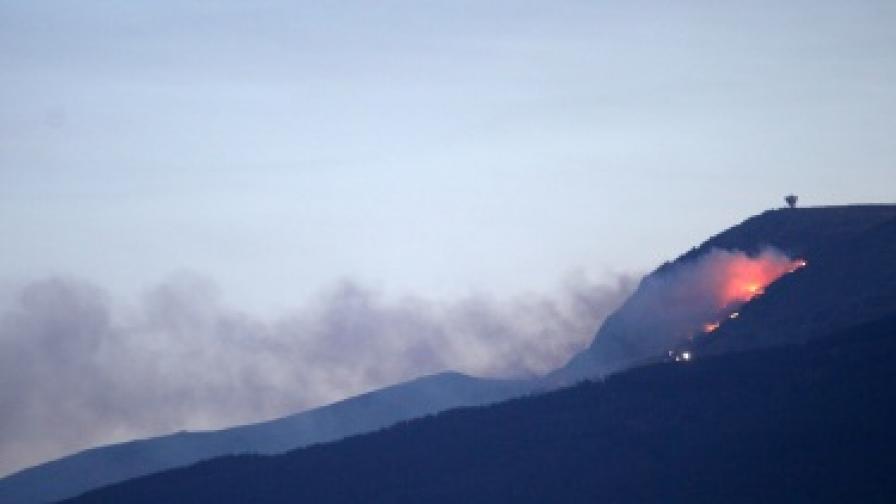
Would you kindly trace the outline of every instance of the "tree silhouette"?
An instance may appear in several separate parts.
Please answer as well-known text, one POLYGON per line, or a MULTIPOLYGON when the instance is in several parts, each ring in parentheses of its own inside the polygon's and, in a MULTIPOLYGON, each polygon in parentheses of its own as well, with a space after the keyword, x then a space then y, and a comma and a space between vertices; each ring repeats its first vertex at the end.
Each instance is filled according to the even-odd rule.
POLYGON ((784 197, 785 201, 790 208, 795 208, 796 204, 797 204, 798 196, 793 194, 790 194, 784 197))

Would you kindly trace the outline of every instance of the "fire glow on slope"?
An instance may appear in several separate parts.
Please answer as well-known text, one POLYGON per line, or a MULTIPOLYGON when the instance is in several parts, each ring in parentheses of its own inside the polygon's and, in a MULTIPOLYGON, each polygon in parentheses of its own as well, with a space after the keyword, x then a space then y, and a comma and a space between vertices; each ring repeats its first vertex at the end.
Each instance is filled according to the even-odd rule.
POLYGON ((741 307, 763 293, 776 280, 805 266, 805 261, 794 259, 778 249, 768 247, 756 253, 716 248, 711 248, 702 254, 662 266, 657 272, 644 278, 633 296, 606 322, 594 344, 597 352, 601 350, 621 361, 637 362, 641 359, 648 359, 664 353, 677 360, 692 360, 698 356, 689 345, 694 339, 712 332, 739 317, 741 307), (681 350, 689 350, 687 356, 681 355, 681 350))
POLYGON ((756 257, 751 257, 741 254, 732 256, 722 265, 721 270, 717 272, 719 281, 718 286, 716 304, 720 317, 715 321, 703 324, 703 332, 708 333, 716 330, 726 318, 731 319, 737 318, 739 314, 736 309, 765 292, 766 287, 786 274, 794 272, 808 264, 804 259, 791 260, 781 253, 769 250, 765 250, 756 257))
POLYGON ((785 274, 792 272, 806 265, 805 260, 791 260, 777 254, 763 253, 756 257, 741 256, 729 262, 722 273, 722 283, 718 299, 718 307, 722 309, 737 304, 743 304, 762 294, 767 286, 785 274))

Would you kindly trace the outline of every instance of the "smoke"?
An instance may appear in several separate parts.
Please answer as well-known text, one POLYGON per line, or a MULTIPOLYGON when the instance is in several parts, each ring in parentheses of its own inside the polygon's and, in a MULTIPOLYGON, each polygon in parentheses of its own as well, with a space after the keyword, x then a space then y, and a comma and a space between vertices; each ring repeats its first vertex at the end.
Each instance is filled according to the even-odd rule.
POLYGON ((777 249, 767 247, 754 257, 740 251, 713 249, 693 260, 666 266, 656 273, 645 278, 634 294, 598 334, 593 349, 602 365, 612 369, 618 369, 637 361, 655 357, 684 343, 695 336, 726 320, 728 316, 754 297, 762 294, 765 288, 783 275, 806 264, 799 260, 793 260, 777 249))
POLYGON ((635 280, 625 275, 608 284, 594 283, 581 274, 569 276, 556 296, 524 296, 501 302, 482 295, 453 302, 438 302, 414 296, 390 303, 380 293, 348 281, 332 286, 311 303, 268 321, 225 306, 213 282, 183 274, 152 289, 136 302, 123 303, 89 282, 52 277, 4 294, 0 308, 0 475, 94 445, 186 429, 216 428, 279 416, 319 405, 402 380, 447 369, 488 376, 532 375, 550 370, 587 345, 595 327, 630 294, 635 280))

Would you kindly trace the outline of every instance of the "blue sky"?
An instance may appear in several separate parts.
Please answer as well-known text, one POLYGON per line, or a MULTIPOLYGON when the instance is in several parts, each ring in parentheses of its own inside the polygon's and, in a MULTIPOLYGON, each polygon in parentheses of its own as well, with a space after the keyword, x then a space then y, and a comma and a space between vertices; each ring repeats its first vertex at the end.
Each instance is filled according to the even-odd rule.
POLYGON ((446 299, 481 291, 499 296, 549 289, 570 270, 581 269, 591 276, 646 270, 752 214, 779 205, 785 192, 796 191, 807 205, 893 200, 896 114, 896 11, 893 2, 599 2, 565 1, 203 2, 1 1, 0 6, 0 233, 4 238, 0 278, 22 281, 51 274, 75 275, 127 296, 179 270, 212 277, 232 304, 267 313, 298 304, 333 281, 348 277, 395 295, 412 292, 446 299))

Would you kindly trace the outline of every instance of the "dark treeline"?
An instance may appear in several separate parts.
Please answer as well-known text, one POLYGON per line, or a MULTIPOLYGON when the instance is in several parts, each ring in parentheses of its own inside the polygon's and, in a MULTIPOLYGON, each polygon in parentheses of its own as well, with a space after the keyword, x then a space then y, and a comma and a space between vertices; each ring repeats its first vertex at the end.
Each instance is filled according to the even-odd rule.
POLYGON ((254 503, 308 502, 323 503, 376 502, 400 503, 687 502, 894 502, 896 482, 890 469, 896 441, 893 431, 896 419, 896 317, 890 317, 796 346, 732 354, 686 363, 658 364, 548 394, 523 398, 492 406, 462 409, 408 422, 377 432, 271 457, 237 455, 145 477, 95 491, 68 502, 87 503, 127 502, 254 503))

